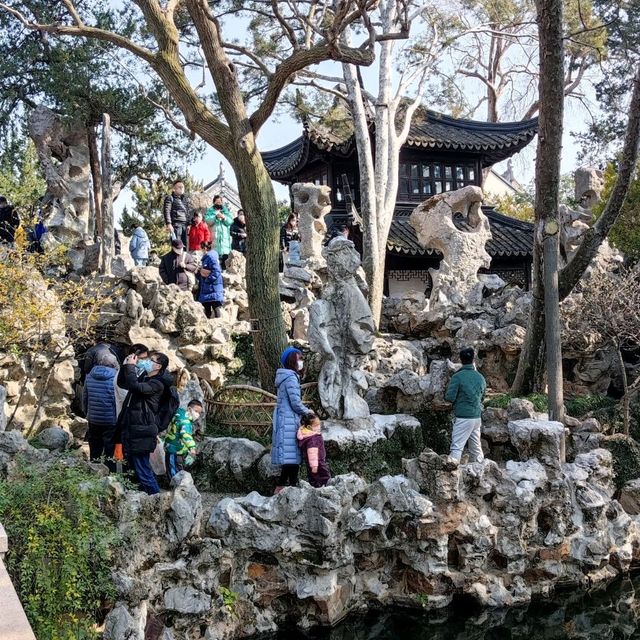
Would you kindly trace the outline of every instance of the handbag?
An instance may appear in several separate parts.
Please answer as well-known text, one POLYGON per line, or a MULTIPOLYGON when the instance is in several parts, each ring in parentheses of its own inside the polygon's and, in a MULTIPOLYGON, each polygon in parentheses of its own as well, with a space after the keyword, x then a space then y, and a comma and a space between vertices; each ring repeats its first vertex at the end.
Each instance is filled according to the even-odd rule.
POLYGON ((157 439, 157 444, 155 450, 151 453, 149 458, 151 467, 153 472, 156 476, 166 475, 166 464, 164 446, 163 440, 159 437, 157 439))

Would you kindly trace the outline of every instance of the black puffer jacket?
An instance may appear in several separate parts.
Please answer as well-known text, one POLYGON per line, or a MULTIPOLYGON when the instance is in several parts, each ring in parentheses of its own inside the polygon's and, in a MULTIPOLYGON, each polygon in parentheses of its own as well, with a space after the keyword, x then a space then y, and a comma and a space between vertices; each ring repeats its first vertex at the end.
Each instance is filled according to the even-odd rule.
POLYGON ((145 374, 138 379, 135 365, 128 364, 122 366, 118 375, 118 386, 125 389, 129 392, 124 404, 120 422, 122 442, 127 453, 138 454, 152 453, 156 449, 158 430, 156 420, 166 384, 172 385, 173 381, 170 375, 166 372, 150 378, 145 374))
POLYGON ((186 194, 178 195, 173 193, 165 197, 163 209, 164 219, 166 224, 186 224, 191 221, 191 216, 189 210, 188 200, 186 194))

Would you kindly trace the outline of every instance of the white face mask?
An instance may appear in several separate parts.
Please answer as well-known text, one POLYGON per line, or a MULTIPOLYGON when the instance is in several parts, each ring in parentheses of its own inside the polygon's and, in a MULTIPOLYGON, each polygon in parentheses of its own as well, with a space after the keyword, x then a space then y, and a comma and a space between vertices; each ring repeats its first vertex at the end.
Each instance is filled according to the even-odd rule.
POLYGON ((303 370, 304 366, 304 364, 302 360, 299 360, 297 363, 297 368, 299 371, 303 370))

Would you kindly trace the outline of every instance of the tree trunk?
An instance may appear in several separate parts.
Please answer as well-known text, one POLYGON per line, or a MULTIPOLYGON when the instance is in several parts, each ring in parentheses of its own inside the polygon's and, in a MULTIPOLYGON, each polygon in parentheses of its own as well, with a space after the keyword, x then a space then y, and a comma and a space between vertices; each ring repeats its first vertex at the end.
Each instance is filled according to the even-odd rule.
POLYGON ((101 214, 98 218, 102 217, 102 230, 100 260, 100 272, 103 274, 111 274, 111 264, 114 252, 114 224, 111 179, 111 134, 110 117, 106 112, 103 116, 102 149, 102 207, 101 214))
POLYGON ((536 0, 539 41, 540 76, 539 85, 540 107, 538 144, 537 148, 535 182, 536 187, 534 213, 536 222, 534 241, 534 274, 532 306, 524 344, 513 389, 516 394, 526 393, 543 386, 545 339, 553 338, 546 361, 553 388, 553 410, 561 414, 562 396, 561 371, 561 346, 559 340, 559 304, 557 292, 557 256, 554 275, 553 247, 557 248, 557 241, 548 236, 557 234, 558 224, 558 209, 563 122, 564 96, 564 60, 562 22, 563 0, 536 0), (545 254, 548 263, 543 266, 543 243, 548 244, 545 254), (545 281, 549 282, 556 291, 545 292, 545 281), (541 329, 544 325, 547 335, 541 329))
POLYGON ((95 233, 91 236, 102 238, 103 232, 101 215, 102 209, 102 177, 100 165, 100 157, 98 149, 97 140, 96 126, 90 126, 88 129, 88 140, 90 168, 92 177, 92 189, 95 233))
POLYGON ((285 328, 281 310, 278 282, 279 222, 276 199, 272 184, 257 149, 253 146, 251 150, 240 147, 232 163, 237 179, 242 206, 246 213, 247 231, 247 257, 246 280, 250 314, 253 326, 253 343, 262 387, 267 390, 274 390, 275 372, 279 365, 279 357, 287 343, 285 328))
POLYGON ((619 342, 615 340, 614 345, 618 359, 623 386, 623 418, 624 434, 628 436, 630 428, 630 398, 628 381, 626 369, 619 342))
POLYGON ((549 220, 545 226, 544 251, 544 281, 545 315, 546 358, 547 370, 549 418, 558 421, 562 421, 564 417, 561 332, 558 287, 559 226, 556 220, 549 220))

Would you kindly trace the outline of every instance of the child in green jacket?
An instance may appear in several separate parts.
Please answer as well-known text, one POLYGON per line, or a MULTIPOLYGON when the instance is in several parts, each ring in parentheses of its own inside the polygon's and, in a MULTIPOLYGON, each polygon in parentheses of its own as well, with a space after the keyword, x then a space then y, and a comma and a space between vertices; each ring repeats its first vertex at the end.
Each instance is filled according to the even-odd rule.
POLYGON ((196 453, 196 444, 193 438, 193 424, 201 417, 203 410, 202 402, 195 399, 189 402, 187 409, 178 409, 169 426, 164 441, 167 475, 169 480, 180 471, 193 463, 196 453))

